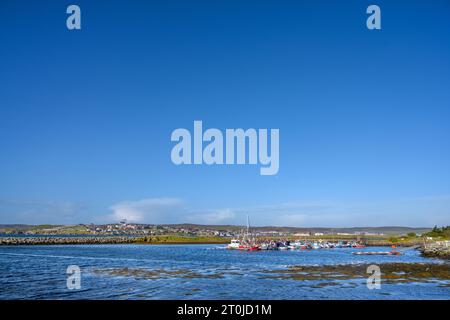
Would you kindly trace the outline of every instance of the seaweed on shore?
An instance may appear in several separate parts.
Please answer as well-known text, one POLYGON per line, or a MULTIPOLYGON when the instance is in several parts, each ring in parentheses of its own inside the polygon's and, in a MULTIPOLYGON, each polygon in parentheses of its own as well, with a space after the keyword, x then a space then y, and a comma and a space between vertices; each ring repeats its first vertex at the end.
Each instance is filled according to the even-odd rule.
MULTIPOLYGON (((367 273, 368 264, 348 264, 346 265, 303 266, 290 266, 286 269, 280 270, 265 270, 264 273, 269 275, 263 278, 299 280, 311 280, 330 281, 330 284, 340 280, 361 279, 366 278, 371 274, 367 273)), ((450 264, 446 263, 439 264, 427 263, 384 263, 378 265, 380 268, 382 281, 385 283, 400 283, 423 282, 430 283, 437 279, 438 280, 450 281, 450 264)))
POLYGON ((167 278, 209 278, 211 279, 224 277, 222 273, 203 273, 195 272, 191 270, 187 269, 169 269, 171 270, 163 269, 155 269, 133 268, 126 268, 98 269, 94 269, 93 272, 95 274, 102 274, 112 276, 132 277, 136 279, 154 280, 158 279, 167 278))

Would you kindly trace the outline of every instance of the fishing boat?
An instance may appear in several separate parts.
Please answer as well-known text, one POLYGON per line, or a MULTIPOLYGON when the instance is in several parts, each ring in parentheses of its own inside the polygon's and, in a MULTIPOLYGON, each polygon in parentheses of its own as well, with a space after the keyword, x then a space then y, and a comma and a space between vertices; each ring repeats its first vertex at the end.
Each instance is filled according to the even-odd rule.
POLYGON ((342 248, 351 248, 352 244, 351 243, 346 241, 343 241, 339 243, 339 247, 342 248))
POLYGON ((243 232, 241 239, 232 239, 230 243, 227 246, 228 249, 234 249, 246 251, 256 251, 260 250, 260 246, 256 243, 255 239, 252 235, 250 231, 250 224, 248 214, 247 216, 247 223, 246 232, 243 232))
POLYGON ((241 244, 240 241, 241 240, 233 239, 232 239, 230 243, 230 244, 227 245, 227 248, 230 249, 240 249, 241 244))
POLYGON ((291 243, 290 242, 289 249, 294 250, 300 249, 303 244, 299 241, 295 241, 291 243))

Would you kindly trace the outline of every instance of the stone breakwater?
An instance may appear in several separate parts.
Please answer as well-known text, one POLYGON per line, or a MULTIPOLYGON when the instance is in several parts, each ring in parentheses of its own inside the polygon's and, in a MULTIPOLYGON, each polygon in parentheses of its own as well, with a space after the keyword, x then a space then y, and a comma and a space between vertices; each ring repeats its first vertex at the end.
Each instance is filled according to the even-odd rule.
POLYGON ((131 237, 0 237, 0 245, 61 245, 84 244, 121 244, 136 243, 137 238, 131 237))
POLYGON ((450 259, 450 241, 440 241, 438 242, 424 245, 420 250, 423 256, 432 257, 442 258, 446 259, 450 259))

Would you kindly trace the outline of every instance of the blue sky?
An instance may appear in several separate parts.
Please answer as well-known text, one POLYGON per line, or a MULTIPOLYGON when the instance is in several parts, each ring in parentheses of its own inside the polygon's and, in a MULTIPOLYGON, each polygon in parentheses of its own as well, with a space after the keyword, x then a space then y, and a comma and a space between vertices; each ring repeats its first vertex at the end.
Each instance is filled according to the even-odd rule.
POLYGON ((82 12, 82 30, 70 31, 65 27, 67 1, 11 1, 0 3, 0 223, 69 223, 112 222, 124 217, 136 222, 163 223, 191 222, 244 224, 248 213, 254 225, 332 226, 377 226, 388 225, 427 226, 450 224, 450 4, 446 0, 419 1, 151 1, 76 1, 82 12), (202 120, 204 128, 278 128, 280 132, 280 170, 276 176, 260 176, 258 166, 175 166, 170 160, 171 132, 178 127, 192 129, 194 120, 202 120), (376 3, 381 8, 382 30, 369 31, 366 27, 366 6, 376 3))

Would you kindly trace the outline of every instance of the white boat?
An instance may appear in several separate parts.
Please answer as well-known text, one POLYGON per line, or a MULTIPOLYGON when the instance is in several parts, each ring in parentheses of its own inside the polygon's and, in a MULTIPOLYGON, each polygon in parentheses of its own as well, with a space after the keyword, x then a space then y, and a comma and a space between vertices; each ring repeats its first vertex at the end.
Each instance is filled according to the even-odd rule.
POLYGON ((239 240, 233 239, 232 239, 230 243, 231 244, 228 244, 227 248, 230 249, 240 249, 241 244, 239 240))
POLYGON ((321 246, 320 243, 315 242, 311 245, 312 247, 312 249, 319 249, 323 247, 321 246))
POLYGON ((301 248, 304 244, 302 242, 298 241, 295 241, 291 243, 289 247, 291 248, 289 249, 301 249, 301 248))

